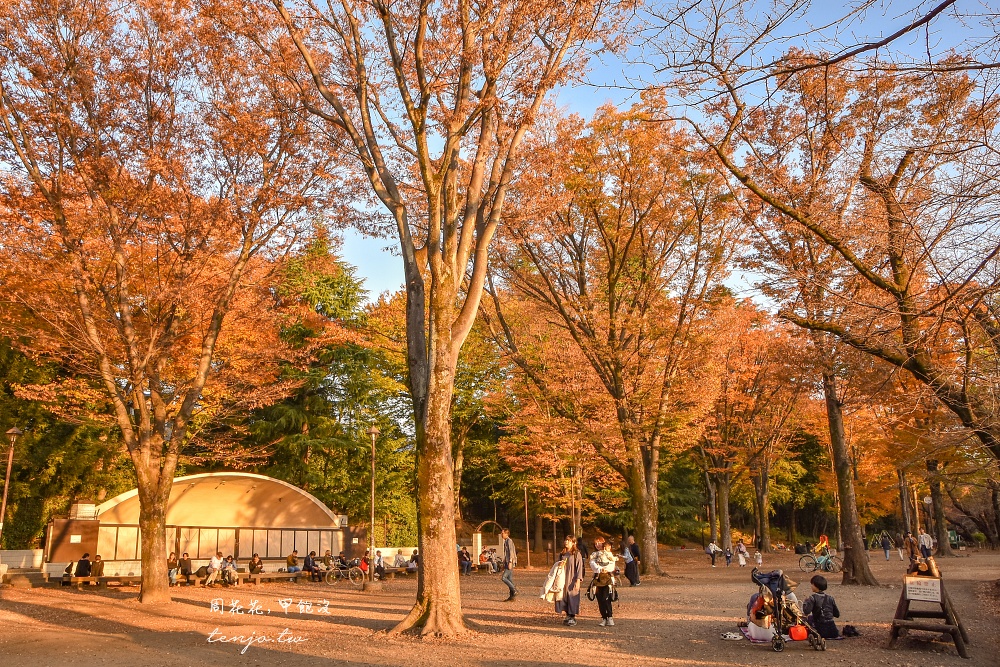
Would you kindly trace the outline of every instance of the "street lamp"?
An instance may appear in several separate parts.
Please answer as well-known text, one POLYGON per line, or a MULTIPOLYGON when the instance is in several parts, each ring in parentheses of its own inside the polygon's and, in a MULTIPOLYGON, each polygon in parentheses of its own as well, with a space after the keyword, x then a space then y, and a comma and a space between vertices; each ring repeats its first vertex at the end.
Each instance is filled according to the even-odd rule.
POLYGON ((375 451, 376 439, 380 432, 376 425, 372 425, 366 432, 371 438, 371 500, 370 498, 371 521, 369 531, 369 575, 373 573, 375 553, 374 531, 375 521, 375 451))
POLYGON ((5 518, 7 500, 11 474, 15 443, 17 438, 22 435, 22 431, 15 426, 6 432, 10 442, 8 456, 2 505, 0 505, 0 538, 2 538, 2 534, 5 518))
POLYGON ((577 536, 576 513, 576 498, 575 485, 576 467, 572 464, 569 468, 569 472, 571 481, 571 521, 572 533, 575 538, 577 536))

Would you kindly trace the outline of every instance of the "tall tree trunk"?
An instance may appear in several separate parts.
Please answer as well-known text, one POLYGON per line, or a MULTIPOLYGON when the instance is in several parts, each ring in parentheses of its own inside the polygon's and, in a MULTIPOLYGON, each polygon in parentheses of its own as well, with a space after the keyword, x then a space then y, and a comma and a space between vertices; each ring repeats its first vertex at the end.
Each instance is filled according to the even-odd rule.
POLYGON ((536 513, 534 520, 534 543, 533 550, 537 553, 541 554, 544 549, 543 526, 543 517, 539 514, 536 513))
POLYGON ((717 509, 717 513, 719 517, 719 546, 723 548, 732 548, 732 542, 729 505, 730 493, 730 475, 726 473, 713 474, 716 488, 717 509))
POLYGON ((992 516, 994 523, 994 527, 997 535, 1000 536, 1000 484, 996 480, 990 479, 988 481, 991 491, 992 516))
POLYGON ((759 550, 763 553, 769 553, 771 550, 770 533, 770 524, 769 485, 769 462, 765 460, 762 463, 758 477, 755 481, 756 503, 759 508, 758 528, 759 544, 759 550))
POLYGON ((931 492, 934 536, 937 540, 938 556, 951 557, 956 556, 951 549, 944 509, 944 497, 941 478, 939 473, 940 465, 937 460, 927 460, 926 464, 929 474, 929 483, 931 492))
POLYGON ((869 565, 864 538, 861 532, 852 474, 852 469, 845 438, 843 419, 842 406, 838 398, 835 377, 829 373, 823 373, 823 384, 839 498, 839 521, 843 543, 843 584, 878 585, 869 565))
POLYGON ((788 536, 789 548, 793 548, 796 543, 796 506, 794 500, 790 504, 788 531, 788 536))
POLYGON ((140 478, 146 477, 136 485, 140 501, 139 506, 140 555, 142 576, 139 601, 145 603, 163 603, 171 601, 166 560, 169 551, 166 542, 166 525, 167 503, 173 483, 172 475, 164 481, 158 469, 150 473, 137 473, 140 478))
POLYGON ((903 527, 901 534, 911 530, 912 520, 909 497, 909 488, 907 483, 905 470, 901 468, 897 470, 898 486, 901 508, 903 527))
POLYGON ((406 618, 393 629, 394 634, 418 628, 421 635, 452 636, 465 631, 459 584, 459 570, 455 565, 455 546, 456 542, 454 470, 451 442, 451 407, 457 358, 452 346, 451 313, 455 292, 448 284, 438 285, 431 295, 429 337, 425 338, 423 284, 419 279, 410 279, 407 285, 407 312, 408 362, 416 432, 416 483, 418 543, 421 559, 415 604, 406 618))
POLYGON ((631 465, 629 470, 630 474, 629 487, 636 541, 640 545, 641 557, 641 573, 646 574, 662 574, 658 554, 657 530, 658 526, 658 501, 657 494, 658 470, 649 466, 648 456, 645 456, 647 448, 641 448, 643 458, 631 465))
POLYGON ((717 543, 718 537, 718 528, 716 520, 717 514, 717 508, 715 484, 713 482, 709 473, 704 472, 708 499, 708 521, 710 528, 710 541, 717 543))

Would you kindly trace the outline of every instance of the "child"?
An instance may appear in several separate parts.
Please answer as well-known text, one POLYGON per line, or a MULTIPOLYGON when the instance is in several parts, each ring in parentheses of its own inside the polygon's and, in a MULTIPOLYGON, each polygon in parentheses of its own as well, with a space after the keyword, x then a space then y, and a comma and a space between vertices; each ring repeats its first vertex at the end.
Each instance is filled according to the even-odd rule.
POLYGON ((821 636, 827 639, 836 639, 840 634, 833 619, 840 616, 839 610, 833 597, 825 592, 828 585, 827 581, 822 575, 814 575, 810 581, 813 593, 805 602, 802 607, 803 614, 809 617, 810 624, 818 631, 821 636))
POLYGON ((755 564, 759 569, 762 565, 762 555, 760 551, 755 551, 754 558, 755 564))
POLYGON ((733 555, 731 548, 727 546, 724 553, 727 567, 731 566, 733 555))

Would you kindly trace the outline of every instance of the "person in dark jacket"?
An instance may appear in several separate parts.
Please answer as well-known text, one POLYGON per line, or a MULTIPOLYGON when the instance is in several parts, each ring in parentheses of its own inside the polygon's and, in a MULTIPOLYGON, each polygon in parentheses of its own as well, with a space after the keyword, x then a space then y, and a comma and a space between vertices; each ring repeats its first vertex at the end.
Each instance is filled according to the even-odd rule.
POLYGON ((84 553, 82 558, 77 563, 74 576, 79 577, 91 577, 91 562, 89 559, 89 553, 84 553))
POLYGON ((184 575, 186 583, 191 584, 191 577, 193 574, 193 565, 188 553, 184 552, 181 558, 178 562, 179 575, 184 575))
POLYGON ((823 637, 827 639, 837 639, 840 635, 833 618, 839 618, 840 613, 834 598, 826 593, 828 583, 824 576, 814 575, 810 581, 814 593, 803 603, 802 610, 807 617, 810 623, 819 633, 823 637))
POLYGON ((263 572, 264 565, 258 554, 254 553, 248 565, 248 570, 250 574, 259 574, 263 572))
POLYGON ((573 536, 566 536, 565 541, 565 547, 560 556, 560 560, 564 560, 564 584, 561 598, 555 602, 556 613, 566 613, 565 625, 574 626, 578 623, 575 618, 579 612, 581 589, 584 573, 584 566, 582 557, 577 547, 577 538, 573 536))
POLYGON ((509 595, 506 601, 513 601, 517 595, 517 591, 513 581, 513 571, 517 562, 516 549, 513 541, 510 537, 510 529, 504 528, 501 533, 503 549, 502 570, 502 581, 508 588, 509 595))
POLYGON ((883 533, 881 540, 881 548, 883 549, 886 561, 890 560, 890 550, 892 546, 891 540, 888 534, 883 533))
POLYGON ((626 560, 625 576, 630 582, 631 587, 640 585, 639 572, 639 568, 641 561, 641 557, 639 548, 635 541, 634 536, 630 535, 627 539, 627 543, 626 548, 630 551, 631 561, 626 560))

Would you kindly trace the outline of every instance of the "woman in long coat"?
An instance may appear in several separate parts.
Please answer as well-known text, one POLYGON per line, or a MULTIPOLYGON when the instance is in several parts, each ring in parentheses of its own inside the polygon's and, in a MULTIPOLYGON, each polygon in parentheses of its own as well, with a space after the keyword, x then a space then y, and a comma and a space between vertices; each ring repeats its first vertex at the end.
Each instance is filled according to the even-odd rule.
POLYGON ((575 617, 579 612, 582 581, 584 577, 584 566, 582 557, 577 547, 577 538, 573 536, 567 536, 565 540, 565 547, 559 558, 565 561, 564 570, 564 582, 562 597, 555 602, 556 613, 566 613, 567 617, 564 621, 565 625, 573 626, 577 624, 575 617))

